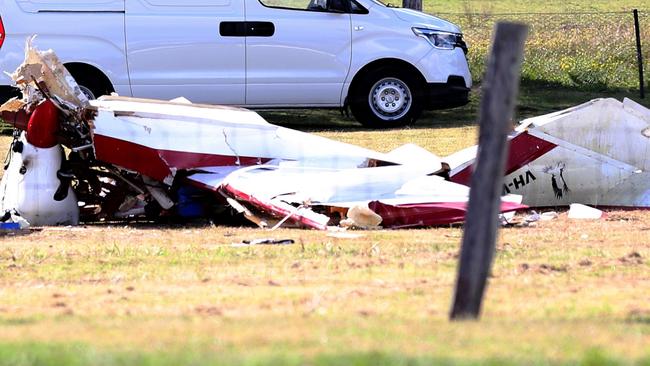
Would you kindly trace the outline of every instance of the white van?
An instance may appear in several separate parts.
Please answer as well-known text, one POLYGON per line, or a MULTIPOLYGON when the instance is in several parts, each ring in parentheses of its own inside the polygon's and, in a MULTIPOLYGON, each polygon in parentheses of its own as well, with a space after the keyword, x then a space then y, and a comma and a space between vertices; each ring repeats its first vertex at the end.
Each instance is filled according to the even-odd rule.
MULTIPOLYGON (((455 107, 467 103, 471 77, 465 55, 467 49, 459 28, 454 24, 420 12, 385 5, 376 0, 29 0, 0 0, 0 71, 12 71, 22 62, 25 39, 37 33, 36 45, 41 49, 53 48, 90 97, 112 92, 127 96, 167 99, 183 96, 195 103, 237 105, 252 108, 281 108, 294 107, 339 108, 349 106, 358 121, 369 127, 389 127, 413 123, 422 110, 455 107)), ((11 80, 5 75, 0 75, 0 87, 5 94, 10 91, 11 80)))

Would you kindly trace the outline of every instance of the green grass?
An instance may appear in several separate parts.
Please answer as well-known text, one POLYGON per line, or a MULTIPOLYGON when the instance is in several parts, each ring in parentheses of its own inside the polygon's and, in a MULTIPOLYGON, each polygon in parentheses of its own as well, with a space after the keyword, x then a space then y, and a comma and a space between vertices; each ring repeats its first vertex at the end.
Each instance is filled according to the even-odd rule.
MULTIPOLYGON (((428 356, 419 356, 411 357, 398 353, 375 352, 339 354, 334 353, 318 355, 314 357, 287 354, 283 355, 249 356, 224 352, 217 354, 207 353, 202 350, 187 349, 166 353, 112 352, 101 351, 83 344, 74 345, 64 344, 19 344, 21 345, 0 346, 0 365, 15 366, 50 365, 156 365, 160 366, 171 365, 276 365, 280 366, 319 365, 393 366, 442 365, 515 365, 520 363, 508 359, 492 358, 471 361, 467 360, 462 361, 448 358, 439 358, 428 356)), ((594 365, 614 365, 621 364, 621 360, 610 358, 601 348, 587 350, 584 355, 567 364, 594 365)), ((538 364, 547 364, 546 360, 530 357, 519 360, 531 365, 538 364)), ((647 365, 650 360, 639 361, 639 365, 647 365)), ((555 364, 562 365, 561 361, 555 364)))

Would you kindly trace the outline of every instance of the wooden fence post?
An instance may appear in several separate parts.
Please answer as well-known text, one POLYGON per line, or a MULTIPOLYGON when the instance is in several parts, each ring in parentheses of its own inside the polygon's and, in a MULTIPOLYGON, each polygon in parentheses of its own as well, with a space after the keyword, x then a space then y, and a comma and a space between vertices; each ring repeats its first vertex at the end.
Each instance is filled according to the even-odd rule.
POLYGON ((641 42, 639 21, 638 14, 638 10, 634 8, 633 12, 635 32, 637 59, 639 79, 640 91, 639 91, 641 99, 644 99, 645 95, 644 84, 643 59, 641 42))
POLYGON ((405 8, 416 9, 414 10, 422 11, 422 0, 403 0, 402 7, 405 8))
POLYGON ((480 129, 478 150, 471 181, 470 195, 458 268, 454 302, 450 314, 451 320, 475 319, 479 317, 485 287, 492 263, 498 226, 498 215, 500 207, 506 156, 508 147, 507 136, 512 127, 511 122, 518 90, 519 80, 524 44, 527 34, 527 25, 501 22, 496 24, 492 48, 484 82, 479 121, 480 129))

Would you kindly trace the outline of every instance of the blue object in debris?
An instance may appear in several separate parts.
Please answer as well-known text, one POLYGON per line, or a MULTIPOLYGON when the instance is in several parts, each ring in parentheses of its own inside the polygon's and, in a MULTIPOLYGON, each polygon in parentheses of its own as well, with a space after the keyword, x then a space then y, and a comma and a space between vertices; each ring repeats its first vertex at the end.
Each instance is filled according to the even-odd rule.
POLYGON ((195 218, 203 216, 204 214, 203 202, 204 198, 203 192, 191 186, 181 186, 178 191, 178 200, 176 206, 178 215, 185 218, 195 218))
POLYGON ((0 223, 0 230, 20 230, 20 224, 18 223, 8 222, 10 223, 0 223))

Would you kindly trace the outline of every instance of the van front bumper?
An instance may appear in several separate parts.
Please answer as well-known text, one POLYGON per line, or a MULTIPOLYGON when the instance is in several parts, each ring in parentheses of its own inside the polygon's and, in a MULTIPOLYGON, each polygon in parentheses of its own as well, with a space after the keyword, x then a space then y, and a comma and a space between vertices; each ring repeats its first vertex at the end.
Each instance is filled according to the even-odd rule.
POLYGON ((469 102, 469 96, 470 88, 467 88, 463 77, 459 76, 450 76, 447 83, 429 83, 425 92, 425 102, 424 109, 429 110, 434 110, 458 107, 465 105, 469 102))

